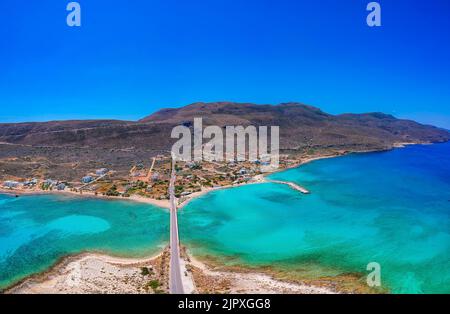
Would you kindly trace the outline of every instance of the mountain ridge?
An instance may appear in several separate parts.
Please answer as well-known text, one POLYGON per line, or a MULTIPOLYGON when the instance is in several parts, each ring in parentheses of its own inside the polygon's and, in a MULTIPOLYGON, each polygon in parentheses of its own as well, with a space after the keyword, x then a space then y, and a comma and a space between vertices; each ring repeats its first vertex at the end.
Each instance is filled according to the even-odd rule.
POLYGON ((194 117, 203 117, 203 126, 212 125, 224 126, 231 125, 280 126, 280 149, 282 153, 296 155, 370 151, 390 149, 400 143, 424 143, 445 142, 450 140, 450 132, 433 126, 424 125, 410 120, 398 119, 385 113, 345 114, 335 115, 329 114, 316 107, 292 102, 275 105, 257 105, 249 103, 220 102, 208 103, 198 102, 179 108, 165 108, 137 121, 113 120, 75 120, 21 123, 8 123, 0 124, 0 177, 16 174, 33 173, 33 169, 44 167, 47 176, 55 172, 60 176, 73 177, 102 166, 113 168, 124 173, 129 169, 131 164, 139 162, 148 163, 150 157, 161 153, 167 154, 176 139, 171 139, 171 132, 174 126, 181 125, 192 127, 194 117), (16 164, 10 160, 20 160, 16 164), (69 164, 71 170, 67 170, 69 164))
MULTIPOLYGON (((216 125, 220 126, 235 125, 268 125, 279 125, 282 133, 297 134, 314 138, 320 133, 323 135, 326 127, 326 134, 342 137, 350 137, 359 135, 390 142, 400 141, 423 142, 439 142, 449 140, 449 134, 447 130, 428 125, 424 125, 411 120, 398 119, 391 115, 379 112, 362 113, 362 114, 347 113, 335 115, 329 114, 316 107, 294 102, 282 103, 275 105, 257 105, 249 103, 221 102, 206 103, 198 102, 179 108, 163 108, 150 115, 136 121, 106 119, 98 120, 66 120, 42 122, 8 123, 0 124, 0 142, 33 145, 45 144, 50 145, 78 144, 109 145, 106 140, 108 136, 107 132, 111 131, 109 136, 112 140, 124 137, 131 137, 140 132, 148 137, 148 131, 161 132, 180 124, 191 125, 195 117, 203 117, 203 125, 216 125), (91 136, 99 141, 85 139, 91 136)), ((170 133, 165 135, 170 139, 170 133)))

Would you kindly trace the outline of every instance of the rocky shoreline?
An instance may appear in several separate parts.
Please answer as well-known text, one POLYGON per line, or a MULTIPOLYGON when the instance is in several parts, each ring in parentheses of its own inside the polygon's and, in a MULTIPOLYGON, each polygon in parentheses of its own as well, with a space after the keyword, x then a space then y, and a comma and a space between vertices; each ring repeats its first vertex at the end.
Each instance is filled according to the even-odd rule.
MULTIPOLYGON (((168 279, 169 255, 167 248, 156 256, 140 259, 115 257, 98 253, 83 253, 63 258, 46 272, 28 277, 2 292, 6 294, 143 294, 168 293, 168 279)), ((272 273, 259 269, 254 269, 238 266, 231 268, 215 266, 213 262, 194 257, 184 249, 182 256, 187 269, 185 276, 191 276, 194 283, 191 293, 252 294, 266 293, 315 294, 335 294, 340 292, 334 285, 325 282, 314 284, 307 281, 281 280, 272 273)))

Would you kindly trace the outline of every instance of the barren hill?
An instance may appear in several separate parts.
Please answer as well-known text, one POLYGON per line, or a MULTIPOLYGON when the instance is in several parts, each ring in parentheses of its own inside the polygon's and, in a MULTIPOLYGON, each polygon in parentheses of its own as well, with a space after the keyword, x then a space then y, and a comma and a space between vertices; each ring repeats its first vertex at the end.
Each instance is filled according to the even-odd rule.
POLYGON ((443 142, 450 140, 450 133, 445 130, 407 120, 403 120, 381 113, 330 115, 317 108, 297 103, 287 103, 276 105, 258 105, 246 103, 216 102, 214 103, 195 103, 178 109, 163 109, 138 121, 98 120, 76 121, 57 121, 38 123, 18 123, 0 124, 0 177, 28 175, 32 173, 50 175, 54 173, 67 177, 78 176, 95 167, 106 166, 125 172, 132 163, 141 162, 148 163, 150 156, 170 150, 173 140, 169 136, 174 125, 192 125, 194 117, 202 117, 204 125, 255 125, 280 126, 280 148, 287 153, 300 154, 322 151, 357 151, 387 149, 400 142, 405 143, 443 142))

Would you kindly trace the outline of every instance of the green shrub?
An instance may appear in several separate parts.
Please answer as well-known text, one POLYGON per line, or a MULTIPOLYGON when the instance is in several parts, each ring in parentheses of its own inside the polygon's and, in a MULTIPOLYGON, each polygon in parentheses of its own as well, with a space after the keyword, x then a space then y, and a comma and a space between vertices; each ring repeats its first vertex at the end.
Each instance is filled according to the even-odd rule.
POLYGON ((112 185, 111 187, 106 193, 107 196, 119 196, 120 194, 117 190, 117 189, 116 185, 112 185))
POLYGON ((157 280, 152 280, 148 283, 148 287, 149 286, 154 290, 155 290, 160 286, 160 282, 157 280))
POLYGON ((144 276, 150 275, 153 272, 147 267, 141 267, 141 275, 144 276))

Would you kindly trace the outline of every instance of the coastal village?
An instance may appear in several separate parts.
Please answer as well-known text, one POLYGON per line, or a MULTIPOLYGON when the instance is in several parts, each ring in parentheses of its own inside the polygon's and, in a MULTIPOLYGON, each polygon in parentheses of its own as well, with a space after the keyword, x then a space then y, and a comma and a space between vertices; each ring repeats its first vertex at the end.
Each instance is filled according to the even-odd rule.
MULTIPOLYGON (((114 169, 104 168, 95 169, 81 177, 70 181, 60 180, 56 178, 35 177, 31 178, 9 178, 1 184, 2 190, 17 194, 28 193, 54 193, 58 192, 85 195, 124 198, 140 198, 159 201, 167 201, 169 197, 168 189, 171 172, 171 158, 162 154, 149 159, 147 165, 143 162, 137 162, 131 165, 127 176, 119 175, 114 169)), ((281 155, 279 168, 271 169, 269 163, 244 161, 217 162, 213 161, 191 162, 177 161, 175 168, 176 176, 175 194, 180 205, 194 195, 208 190, 264 181, 264 173, 295 166, 301 163, 301 159, 281 155)), ((304 189, 297 187, 303 194, 308 192, 304 189)))

